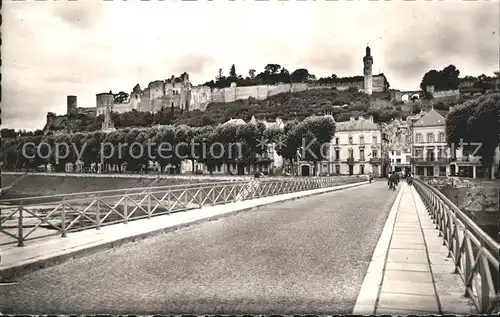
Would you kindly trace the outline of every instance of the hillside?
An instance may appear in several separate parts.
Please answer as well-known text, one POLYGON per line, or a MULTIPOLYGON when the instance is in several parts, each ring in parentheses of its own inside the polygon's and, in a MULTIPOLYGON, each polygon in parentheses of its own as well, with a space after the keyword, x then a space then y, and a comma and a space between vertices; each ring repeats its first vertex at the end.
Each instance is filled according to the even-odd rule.
MULTIPOLYGON (((286 120, 297 119, 302 120, 311 115, 321 115, 328 111, 339 121, 349 120, 349 116, 372 115, 376 122, 386 122, 396 117, 405 117, 411 113, 414 104, 412 102, 398 105, 390 102, 387 95, 381 94, 370 96, 354 90, 344 91, 339 91, 335 89, 318 89, 298 92, 279 94, 263 100, 250 99, 246 100, 240 100, 228 103, 211 103, 205 112, 190 112, 177 117, 173 122, 177 124, 187 124, 193 126, 199 126, 219 122, 224 122, 232 118, 241 118, 248 121, 253 115, 258 119, 274 120, 277 116, 286 120)), ((421 108, 427 108, 424 103, 421 108)), ((418 100, 415 104, 422 104, 418 100)))
MULTIPOLYGON (((375 93, 371 96, 365 94, 354 89, 350 89, 346 91, 340 91, 334 89, 318 89, 278 94, 263 100, 258 100, 253 98, 226 103, 213 103, 208 105, 206 111, 182 111, 178 108, 170 109, 165 109, 161 112, 155 113, 133 111, 124 113, 113 113, 112 118, 116 128, 135 127, 146 127, 158 124, 184 124, 195 127, 218 124, 225 122, 232 118, 241 118, 248 122, 252 116, 264 120, 275 120, 277 116, 285 121, 295 119, 301 120, 312 115, 322 115, 328 112, 332 114, 336 121, 346 121, 351 116, 373 116, 375 122, 387 122, 396 117, 405 117, 418 109, 425 110, 430 107, 427 100, 413 102, 397 103, 390 102, 389 93, 375 93)), ((51 131, 63 130, 84 131, 99 130, 104 116, 94 117, 87 117, 85 121, 80 117, 85 115, 80 115, 78 122, 72 122, 68 130, 68 121, 63 118, 54 121, 57 125, 51 127, 51 131)))

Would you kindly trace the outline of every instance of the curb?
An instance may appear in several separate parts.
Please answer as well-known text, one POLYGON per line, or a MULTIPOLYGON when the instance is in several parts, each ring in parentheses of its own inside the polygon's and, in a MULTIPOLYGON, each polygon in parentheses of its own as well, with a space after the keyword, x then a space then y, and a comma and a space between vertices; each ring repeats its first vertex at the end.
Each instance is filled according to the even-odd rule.
POLYGON ((370 262, 354 307, 352 313, 354 315, 374 315, 380 291, 382 285, 386 262, 392 238, 396 217, 398 213, 401 200, 404 188, 400 187, 390 212, 385 223, 375 248, 370 262))
POLYGON ((337 188, 342 185, 338 185, 328 190, 318 193, 312 193, 298 197, 293 197, 273 202, 260 204, 256 206, 248 207, 213 216, 192 221, 152 231, 121 238, 117 240, 104 243, 69 252, 64 254, 57 255, 43 259, 40 259, 33 262, 10 267, 0 271, 0 278, 8 280, 30 273, 37 270, 46 268, 60 264, 69 260, 78 258, 111 248, 118 247, 127 243, 134 242, 155 236, 186 228, 192 226, 226 217, 235 215, 242 212, 255 211, 263 207, 288 202, 299 199, 337 191, 356 187, 368 184, 368 180, 360 183, 346 184, 349 187, 337 188))

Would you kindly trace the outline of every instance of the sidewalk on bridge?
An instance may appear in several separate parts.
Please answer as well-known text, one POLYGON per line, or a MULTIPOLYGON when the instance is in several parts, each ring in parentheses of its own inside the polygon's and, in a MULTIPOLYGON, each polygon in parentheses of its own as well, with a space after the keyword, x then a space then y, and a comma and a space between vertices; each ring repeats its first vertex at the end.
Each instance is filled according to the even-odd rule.
POLYGON ((365 315, 378 314, 478 314, 472 301, 464 296, 465 290, 461 277, 454 273, 454 265, 452 260, 448 255, 448 250, 443 244, 443 240, 414 187, 403 182, 375 250, 356 303, 353 313, 365 315))
POLYGON ((260 207, 275 203, 279 203, 296 199, 363 185, 369 182, 362 182, 318 189, 246 200, 222 205, 208 206, 202 208, 139 220, 131 221, 126 224, 120 224, 105 226, 99 230, 91 229, 78 232, 68 233, 67 238, 61 238, 59 235, 25 242, 25 246, 19 247, 15 244, 1 247, 0 277, 7 279, 38 269, 54 265, 76 257, 117 246, 121 244, 180 229, 188 226, 245 211, 255 210, 260 207))

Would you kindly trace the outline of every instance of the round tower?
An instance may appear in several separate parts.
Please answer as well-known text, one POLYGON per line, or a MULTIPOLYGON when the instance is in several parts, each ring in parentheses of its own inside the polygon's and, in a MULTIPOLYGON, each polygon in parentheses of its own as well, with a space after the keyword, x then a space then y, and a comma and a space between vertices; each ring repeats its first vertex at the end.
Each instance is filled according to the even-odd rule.
POLYGON ((76 114, 77 110, 77 96, 72 95, 68 95, 67 98, 67 115, 72 115, 76 114))
POLYGON ((372 94, 373 86, 373 77, 372 72, 373 58, 371 55, 371 49, 367 45, 366 50, 366 54, 363 59, 364 67, 363 73, 364 75, 364 92, 370 95, 372 94))

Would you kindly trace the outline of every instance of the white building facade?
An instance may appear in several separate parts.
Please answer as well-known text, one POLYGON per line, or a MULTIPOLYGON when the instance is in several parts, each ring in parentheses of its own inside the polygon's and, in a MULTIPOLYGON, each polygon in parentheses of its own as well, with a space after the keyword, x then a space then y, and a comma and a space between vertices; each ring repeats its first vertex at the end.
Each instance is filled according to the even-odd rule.
POLYGON ((366 118, 360 117, 358 119, 351 117, 349 121, 341 122, 336 122, 336 133, 330 144, 329 159, 329 170, 330 174, 353 175, 365 175, 371 173, 375 176, 382 175, 383 156, 381 138, 381 128, 373 122, 373 117, 366 118))

